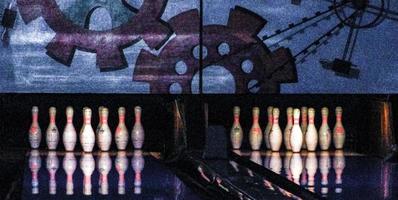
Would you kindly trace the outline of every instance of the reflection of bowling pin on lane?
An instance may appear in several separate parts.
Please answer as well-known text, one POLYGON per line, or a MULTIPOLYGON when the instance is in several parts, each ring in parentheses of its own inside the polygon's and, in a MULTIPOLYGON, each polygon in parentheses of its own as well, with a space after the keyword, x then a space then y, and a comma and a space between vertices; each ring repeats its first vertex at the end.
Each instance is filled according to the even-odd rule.
POLYGON ((328 150, 330 146, 331 140, 331 133, 330 129, 328 125, 328 115, 329 113, 328 108, 324 107, 323 107, 321 111, 322 117, 322 124, 319 130, 319 143, 321 150, 328 150))
POLYGON ((32 123, 29 130, 29 140, 31 148, 35 149, 39 148, 42 136, 40 127, 38 123, 38 114, 39 110, 37 106, 33 106, 35 107, 32 107, 32 123))
POLYGON ((141 186, 142 182, 141 175, 143 168, 144 170, 145 161, 143 157, 142 152, 141 150, 135 150, 134 153, 134 155, 132 159, 132 166, 135 173, 134 184, 134 194, 141 194, 141 186))
POLYGON ((235 106, 233 110, 233 112, 234 122, 230 132, 230 136, 231 144, 233 149, 240 149, 242 142, 243 136, 243 132, 239 121, 240 113, 240 108, 236 106, 235 106))
POLYGON ((270 144, 272 151, 279 151, 282 143, 282 132, 279 125, 279 116, 280 112, 278 108, 274 108, 272 114, 273 112, 273 122, 269 137, 270 144))
POLYGON ((73 152, 67 152, 65 155, 63 162, 63 168, 67 176, 66 190, 66 194, 68 195, 72 195, 74 194, 73 187, 74 189, 73 179, 73 175, 75 171, 77 163, 76 164, 76 159, 73 152))
POLYGON ((299 124, 300 114, 300 110, 298 109, 294 109, 293 113, 293 117, 294 121, 293 120, 293 125, 290 137, 290 141, 291 147, 293 152, 297 152, 296 153, 301 151, 301 149, 303 141, 303 135, 299 124))
POLYGON ((49 185, 49 194, 53 194, 52 195, 56 194, 56 173, 59 167, 59 161, 55 151, 49 151, 47 157, 46 162, 46 166, 50 176, 49 185))
POLYGON ((308 177, 308 186, 309 190, 314 192, 315 182, 315 173, 316 175, 318 165, 317 160, 316 153, 312 152, 309 152, 306 159, 305 165, 308 177))
POLYGON ((135 114, 135 123, 132 131, 131 136, 133 143, 134 148, 137 149, 141 149, 143 145, 145 136, 144 130, 141 122, 141 118, 142 110, 140 106, 136 106, 134 110, 135 114))
MULTIPOLYGON (((98 160, 98 165, 97 165, 99 173, 100 173, 100 184, 99 193, 103 195, 108 195, 108 177, 109 171, 110 171, 112 166, 112 162, 108 152, 100 152, 100 154, 98 160)), ((105 123, 101 124, 104 125, 104 124, 105 123)))
POLYGON ((307 129, 308 125, 307 120, 307 115, 308 111, 307 107, 301 107, 301 125, 300 125, 303 135, 303 140, 302 149, 306 149, 307 147, 305 138, 306 138, 307 129))
POLYGON ((291 172, 290 168, 290 164, 293 153, 290 151, 286 152, 285 155, 283 165, 284 169, 287 179, 293 181, 291 172))
POLYGON ((292 107, 288 107, 286 112, 287 118, 287 124, 284 130, 284 142, 286 150, 290 151, 292 150, 290 140, 292 139, 290 138, 293 125, 293 109, 292 107))
POLYGON ((115 132, 115 140, 117 147, 118 150, 125 150, 127 146, 128 142, 128 131, 125 124, 125 112, 126 112, 124 107, 120 107, 118 110, 119 122, 115 132))
POLYGON ((259 117, 260 111, 258 107, 254 107, 252 111, 252 115, 253 123, 249 133, 249 139, 251 147, 252 150, 256 151, 260 149, 262 141, 262 131, 259 125, 259 117))
POLYGON ((67 121, 66 125, 64 129, 63 136, 63 143, 66 151, 73 151, 75 147, 77 138, 77 134, 75 128, 73 124, 73 119, 74 111, 72 107, 67 107, 66 110, 66 115, 67 121))
POLYGON ((269 138, 269 135, 272 127, 273 121, 273 115, 272 117, 273 107, 271 106, 270 105, 267 109, 268 122, 266 127, 264 131, 264 139, 266 146, 267 149, 271 149, 269 138))
POLYGON ((125 194, 125 173, 127 169, 128 165, 128 160, 126 156, 126 152, 124 151, 118 151, 117 156, 115 162, 115 167, 119 175, 118 188, 118 194, 125 194))
POLYGON ((262 165, 262 161, 260 151, 252 151, 251 154, 250 160, 254 162, 259 165, 262 165))
POLYGON ((319 166, 322 178, 321 183, 322 185, 321 192, 324 197, 326 197, 328 192, 328 175, 331 163, 329 153, 328 151, 322 151, 320 155, 320 157, 319 166))
POLYGON ((343 113, 342 107, 336 107, 336 123, 333 130, 333 139, 334 145, 336 149, 343 149, 345 140, 345 130, 342 123, 342 111, 343 113))
POLYGON ((83 172, 84 176, 83 185, 83 194, 86 195, 92 195, 92 189, 91 180, 91 176, 95 168, 95 162, 92 153, 83 153, 83 154, 80 160, 80 167, 83 172))
POLYGON ((94 131, 91 125, 91 120, 92 112, 90 108, 86 107, 84 108, 83 109, 83 117, 84 122, 82 128, 80 132, 80 142, 84 152, 92 152, 95 142, 95 136, 94 131))
POLYGON ((279 174, 281 173, 282 165, 282 160, 279 152, 273 152, 272 151, 271 156, 269 163, 269 164, 270 165, 265 167, 268 168, 275 172, 275 173, 279 174))
POLYGON ((342 180, 342 176, 345 166, 345 159, 344 152, 341 150, 336 150, 334 156, 333 165, 334 171, 335 169, 336 177, 335 181, 336 187, 335 192, 337 193, 341 193, 342 191, 342 186, 341 188, 342 180))
POLYGON ((108 125, 108 118, 109 112, 108 108, 102 108, 101 111, 101 123, 100 128, 98 132, 97 138, 98 146, 99 147, 101 151, 109 151, 112 139, 112 134, 110 129, 108 125))
POLYGON ((55 150, 57 147, 59 140, 59 132, 57 128, 55 120, 56 120, 56 108, 54 107, 50 107, 49 111, 50 121, 49 125, 46 131, 46 141, 47 143, 48 149, 53 150, 55 150))
POLYGON ((41 167, 41 160, 40 155, 38 150, 33 150, 30 152, 29 161, 29 167, 31 171, 32 181, 31 180, 32 188, 32 194, 38 194, 39 192, 39 186, 38 173, 41 167))
MULTIPOLYGON (((300 153, 293 153, 293 155, 290 162, 290 169, 294 182, 298 185, 300 185, 300 176, 302 172, 303 168, 303 164, 302 159, 300 153)), ((300 147, 301 149, 301 146, 300 147)))
POLYGON ((306 144, 308 151, 315 151, 317 146, 318 140, 318 133, 314 123, 315 114, 315 110, 312 108, 311 107, 308 111, 308 119, 309 123, 305 139, 306 140, 306 144))

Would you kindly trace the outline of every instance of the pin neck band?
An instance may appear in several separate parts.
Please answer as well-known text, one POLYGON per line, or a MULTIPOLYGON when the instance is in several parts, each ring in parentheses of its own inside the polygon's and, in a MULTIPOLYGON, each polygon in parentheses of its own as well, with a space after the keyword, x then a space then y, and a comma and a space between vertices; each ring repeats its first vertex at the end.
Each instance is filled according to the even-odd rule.
POLYGON ((299 124, 299 118, 294 118, 294 124, 299 124))
POLYGON ((56 116, 52 115, 50 117, 50 123, 54 124, 55 122, 55 117, 56 116))
POLYGON ((38 120, 38 114, 37 113, 33 113, 32 116, 32 120, 33 122, 37 122, 38 120))
POLYGON ((254 115, 253 118, 253 123, 258 123, 258 119, 259 119, 258 115, 254 115))
POLYGON ((327 115, 323 115, 322 118, 322 123, 326 124, 328 120, 328 116, 327 115))
POLYGON ((91 124, 91 117, 86 116, 84 119, 84 123, 87 124, 91 124))
POLYGON ((68 124, 72 123, 73 119, 73 117, 72 116, 68 116, 67 119, 67 123, 70 123, 68 124))
POLYGON ((280 117, 274 117, 273 120, 273 124, 278 124, 279 118, 280 117))
POLYGON ((309 122, 310 124, 314 124, 314 117, 309 117, 309 122))
POLYGON ((234 123, 237 124, 239 123, 239 115, 235 115, 234 118, 234 123))
POLYGON ((342 116, 341 115, 337 115, 336 117, 336 121, 341 121, 342 120, 342 116))
POLYGON ((119 115, 119 123, 125 123, 125 115, 119 115))

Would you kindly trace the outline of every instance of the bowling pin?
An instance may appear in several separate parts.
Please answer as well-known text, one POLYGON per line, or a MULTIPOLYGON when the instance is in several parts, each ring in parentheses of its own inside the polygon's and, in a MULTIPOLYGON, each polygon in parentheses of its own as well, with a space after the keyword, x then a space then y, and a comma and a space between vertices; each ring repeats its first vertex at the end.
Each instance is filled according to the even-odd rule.
POLYGON ((48 170, 50 178, 49 181, 49 194, 53 195, 56 194, 56 173, 59 167, 59 161, 55 151, 49 151, 48 154, 46 161, 47 170, 48 170))
POLYGON ((126 112, 124 107, 120 107, 118 110, 119 122, 115 132, 115 140, 117 147, 118 150, 125 150, 127 146, 128 142, 128 131, 125 124, 125 112, 126 112))
POLYGON ((324 107, 321 112, 322 116, 322 124, 319 130, 319 143, 321 150, 328 150, 330 146, 331 140, 331 133, 330 129, 328 125, 328 115, 329 113, 328 108, 324 107))
POLYGON ((240 108, 236 106, 235 106, 233 110, 234 120, 234 122, 230 132, 230 138, 233 149, 240 149, 242 143, 243 135, 243 131, 240 124, 239 120, 240 114, 240 108))
POLYGON ((284 142, 286 150, 291 151, 292 149, 290 141, 291 133, 293 125, 293 109, 292 107, 288 107, 286 112, 287 118, 287 124, 284 130, 284 142))
POLYGON ((273 122, 272 112, 273 108, 274 107, 270 106, 267 108, 268 122, 264 132, 264 139, 266 146, 267 149, 271 149, 269 138, 269 136, 273 122))
POLYGON ((124 151, 118 151, 117 154, 117 156, 115 160, 115 167, 117 171, 119 176, 118 185, 118 194, 125 194, 125 172, 127 171, 128 165, 128 160, 126 156, 126 152, 124 151))
POLYGON ((305 141, 308 125, 307 118, 308 108, 306 107, 301 107, 301 128, 303 135, 303 142, 302 149, 307 149, 306 140, 305 141))
POLYGON ((31 171, 32 181, 31 180, 32 188, 32 194, 38 194, 39 192, 39 184, 38 173, 41 167, 41 160, 40 155, 38 150, 33 150, 30 152, 29 161, 29 167, 31 171))
POLYGON ((77 138, 77 134, 75 128, 73 124, 73 119, 74 111, 72 107, 67 107, 66 109, 66 113, 67 123, 64 129, 63 136, 63 140, 64 146, 66 151, 73 151, 75 147, 77 138))
POLYGON ((83 114, 84 122, 82 128, 80 132, 80 142, 84 152, 92 152, 95 142, 95 136, 94 131, 91 125, 91 120, 92 112, 90 108, 85 107, 83 110, 83 114))
POLYGON ((318 140, 318 133, 314 123, 315 114, 315 110, 312 108, 311 107, 308 111, 308 117, 309 125, 308 123, 307 133, 304 135, 306 136, 305 138, 306 144, 308 151, 315 151, 317 146, 318 140))
POLYGON ((32 107, 32 123, 29 130, 29 139, 30 145, 32 149, 36 149, 39 148, 41 140, 42 135, 41 134, 41 130, 38 123, 38 114, 39 110, 37 106, 33 106, 35 107, 32 107))
POLYGON ((83 194, 86 195, 92 195, 92 191, 91 176, 93 172, 95 167, 95 162, 92 153, 83 153, 83 154, 80 160, 80 167, 83 172, 84 176, 83 185, 83 194))
POLYGON ((134 148, 137 149, 141 149, 143 145, 145 137, 145 135, 143 127, 141 121, 141 116, 142 110, 140 106, 136 106, 134 109, 135 113, 135 121, 133 129, 131 135, 132 140, 134 148))
POLYGON ((134 189, 134 194, 141 194, 141 175, 143 168, 144 170, 145 161, 143 157, 142 152, 141 150, 135 150, 134 153, 131 164, 133 168, 135 174, 134 183, 135 188, 134 189))
POLYGON ((270 144, 272 152, 273 151, 279 151, 282 143, 282 132, 279 125, 279 116, 280 112, 278 108, 273 108, 273 122, 269 137, 270 144))
MULTIPOLYGON (((100 178, 99 193, 103 195, 108 195, 109 190, 108 181, 108 177, 109 171, 110 171, 112 166, 112 162, 108 152, 100 152, 99 158, 98 161, 98 169, 100 176, 100 178)), ((106 123, 102 123, 103 126, 106 123)), ((105 110, 104 108, 103 112, 105 110)))
POLYGON ((252 150, 256 150, 255 151, 260 149, 262 141, 262 134, 263 134, 258 122, 259 118, 260 111, 258 107, 254 107, 252 111, 252 115, 253 123, 249 133, 249 139, 251 147, 252 150))
POLYGON ((76 159, 73 152, 67 152, 65 155, 63 162, 63 168, 67 176, 66 190, 66 194, 69 195, 73 195, 74 193, 73 189, 74 191, 73 177, 74 171, 75 173, 77 162, 76 164, 76 159))
POLYGON ((109 151, 112 139, 112 134, 110 129, 108 125, 108 118, 109 112, 108 108, 105 108, 105 107, 101 109, 101 121, 100 128, 98 132, 97 137, 98 146, 101 151, 109 151))
POLYGON ((48 127, 46 131, 46 138, 48 149, 53 150, 55 150, 57 147, 59 140, 59 132, 55 122, 56 118, 56 109, 55 107, 51 107, 49 110, 50 122, 48 127))
POLYGON ((300 118, 300 110, 298 109, 294 109, 293 114, 293 116, 294 120, 290 138, 290 142, 291 146, 293 152, 300 152, 302 146, 303 140, 303 134, 302 134, 299 122, 300 118))
MULTIPOLYGON (((293 153, 293 155, 290 162, 290 169, 293 179, 294 182, 298 185, 300 185, 300 176, 302 172, 303 168, 303 164, 302 159, 300 153, 293 153)), ((301 129, 300 130, 301 132, 301 129)), ((301 146, 300 147, 301 149, 301 146)))
POLYGON ((315 152, 309 152, 307 157, 306 160, 305 165, 308 177, 308 187, 310 191, 314 192, 315 188, 315 177, 317 170, 318 165, 317 158, 315 152))
POLYGON ((342 107, 336 107, 336 123, 333 130, 333 139, 334 145, 336 149, 343 149, 345 140, 345 130, 342 123, 342 111, 343 113, 342 107))
POLYGON ((101 112, 104 107, 105 106, 100 106, 98 109, 99 122, 95 131, 95 135, 98 135, 101 125, 102 120, 101 116, 102 118, 101 112))

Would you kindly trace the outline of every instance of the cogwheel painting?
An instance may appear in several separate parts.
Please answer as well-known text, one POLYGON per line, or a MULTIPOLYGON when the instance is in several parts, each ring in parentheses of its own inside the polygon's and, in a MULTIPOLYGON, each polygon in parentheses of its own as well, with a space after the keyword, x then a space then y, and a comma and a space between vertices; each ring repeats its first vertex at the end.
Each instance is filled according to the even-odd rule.
POLYGON ((178 0, 64 0, 0 0, 1 11, 0 92, 87 93, 141 93, 164 94, 233 93, 237 94, 314 93, 398 93, 398 55, 392 50, 398 48, 398 14, 394 10, 398 5, 395 1, 385 0, 366 1, 362 0, 274 1, 178 0))

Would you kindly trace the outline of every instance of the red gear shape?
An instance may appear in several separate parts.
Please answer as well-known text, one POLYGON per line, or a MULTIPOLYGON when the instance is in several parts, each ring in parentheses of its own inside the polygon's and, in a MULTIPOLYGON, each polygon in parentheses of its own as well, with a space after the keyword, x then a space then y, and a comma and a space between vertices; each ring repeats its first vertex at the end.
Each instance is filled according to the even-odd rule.
POLYGON ((58 61, 68 66, 70 66, 76 49, 91 52, 95 52, 97 56, 97 65, 102 70, 110 70, 119 69, 127 67, 127 63, 124 56, 123 49, 143 39, 150 48, 160 48, 169 36, 170 31, 167 26, 162 23, 160 19, 168 0, 145 0, 138 13, 134 16, 126 23, 118 27, 105 31, 94 31, 86 29, 75 24, 66 18, 58 6, 55 0, 17 0, 20 13, 24 22, 29 23, 41 16, 52 30, 56 32, 56 35, 50 43, 46 47, 48 55, 58 61))
MULTIPOLYGON (((208 25, 203 27, 203 45, 209 51, 203 61, 205 67, 216 64, 225 67, 234 77, 236 85, 236 93, 250 93, 248 85, 251 80, 262 81, 258 93, 280 93, 280 83, 288 83, 297 81, 297 73, 293 58, 289 49, 284 48, 280 48, 272 53, 257 36, 258 32, 265 26, 266 20, 246 9, 241 7, 237 7, 231 10, 227 26, 219 25, 208 25), (253 69, 248 74, 242 70, 241 64, 245 59, 250 59, 253 64, 253 69), (218 51, 218 46, 223 43, 227 43, 230 48, 229 55, 220 55, 218 51)), ((199 70, 199 60, 195 59, 192 51, 199 43, 199 14, 197 10, 191 10, 180 14, 170 19, 169 23, 176 35, 164 48, 158 56, 156 56, 147 51, 142 51, 138 57, 134 71, 133 80, 150 83, 150 93, 169 93, 170 86, 175 83, 180 84, 183 93, 192 93, 191 84, 193 77, 199 70), (181 75, 176 72, 175 66, 178 61, 182 61, 186 64, 187 68, 185 73, 181 75)))

